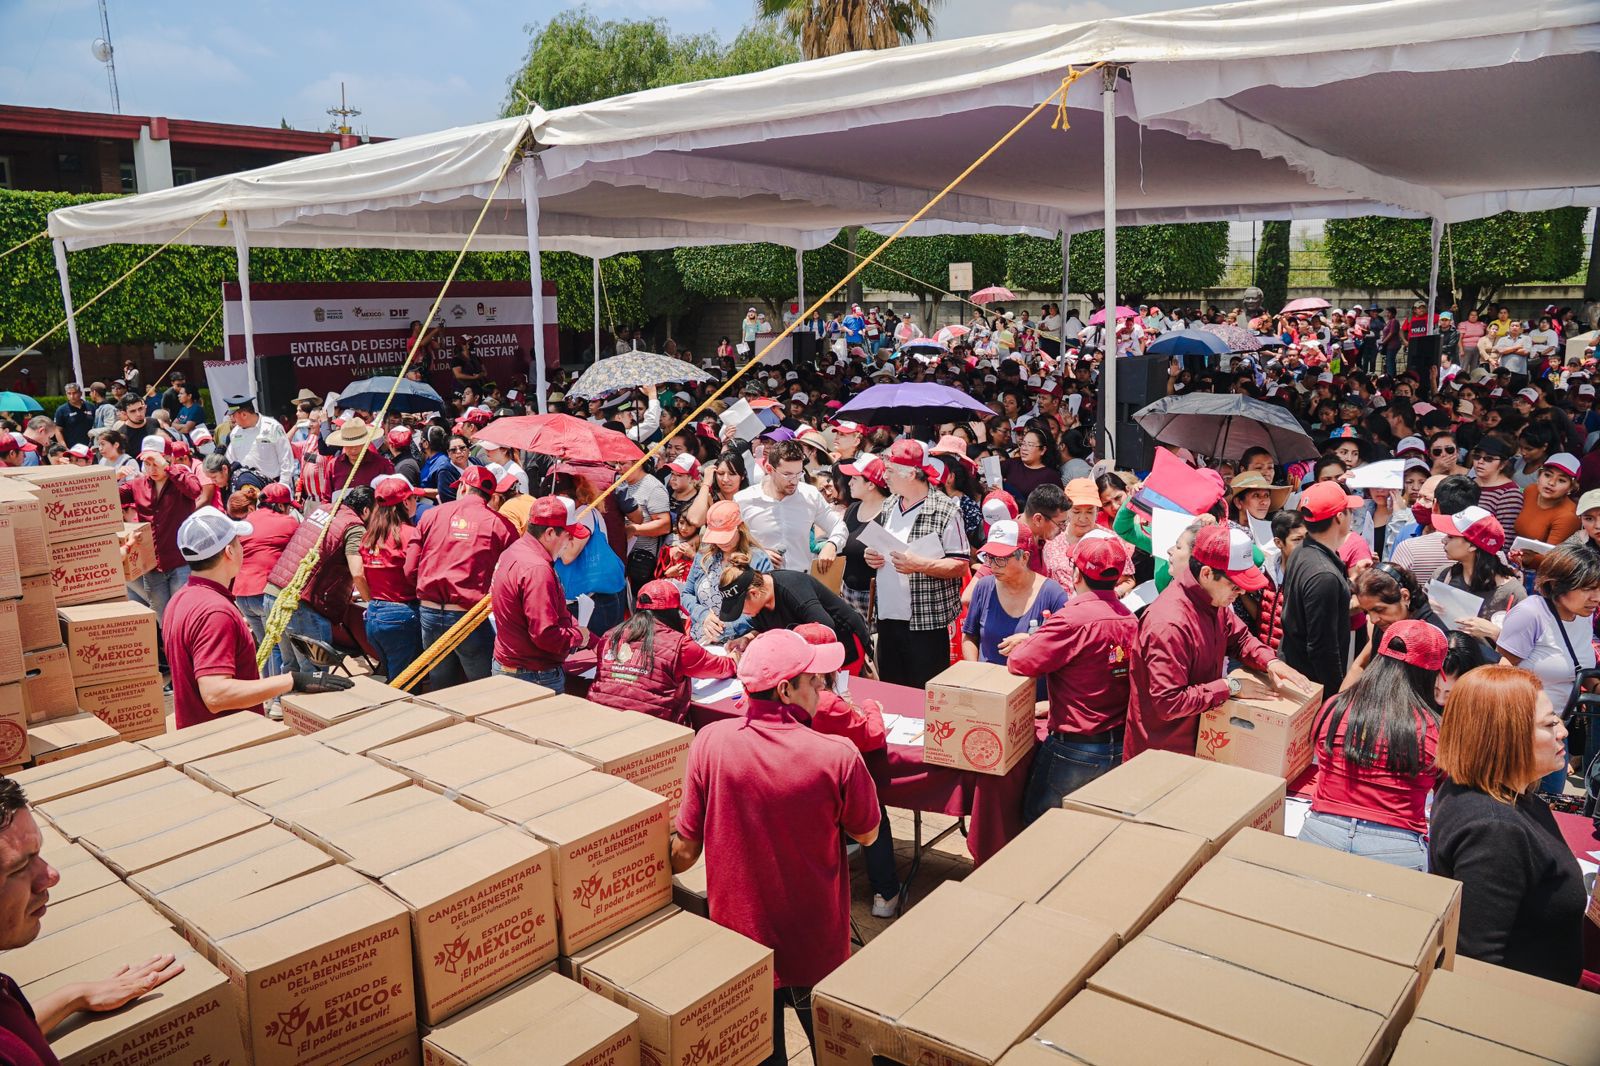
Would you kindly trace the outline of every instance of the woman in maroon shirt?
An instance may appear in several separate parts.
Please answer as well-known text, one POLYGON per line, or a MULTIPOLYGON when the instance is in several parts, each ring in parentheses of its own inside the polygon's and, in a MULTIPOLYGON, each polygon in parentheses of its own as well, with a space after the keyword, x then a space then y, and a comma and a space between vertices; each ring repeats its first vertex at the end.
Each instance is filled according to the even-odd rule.
MULTIPOLYGON (((253 531, 241 540, 244 556, 242 566, 231 587, 234 598, 259 647, 264 639, 266 608, 264 591, 269 573, 298 527, 299 520, 291 511, 292 499, 286 486, 272 482, 264 490, 251 486, 244 486, 228 498, 227 513, 235 520, 249 522, 253 531)), ((283 672, 281 656, 275 645, 266 675, 272 676, 283 672)))
POLYGON ((1424 872, 1427 868, 1427 798, 1441 777, 1434 763, 1440 721, 1439 684, 1448 644, 1441 630, 1420 619, 1404 619, 1390 624, 1379 638, 1378 656, 1353 686, 1326 702, 1312 729, 1320 769, 1309 814, 1299 839, 1424 872))
POLYGON ((385 676, 393 680, 421 654, 422 642, 417 584, 420 542, 414 520, 418 491, 400 475, 386 475, 373 482, 375 504, 360 545, 360 555, 370 597, 365 616, 366 634, 382 657, 385 676))

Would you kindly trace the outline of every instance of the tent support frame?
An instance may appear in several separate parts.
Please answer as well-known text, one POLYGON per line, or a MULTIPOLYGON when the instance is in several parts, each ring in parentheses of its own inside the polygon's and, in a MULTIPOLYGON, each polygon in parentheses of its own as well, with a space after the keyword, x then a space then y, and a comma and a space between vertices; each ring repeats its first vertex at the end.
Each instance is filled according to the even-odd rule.
MULTIPOLYGON (((546 348, 542 268, 540 253, 539 222, 540 215, 535 162, 532 156, 524 155, 521 166, 522 195, 525 209, 532 303, 534 393, 540 414, 548 413, 548 402, 546 392, 546 348)), ((598 259, 595 276, 598 280, 598 259)))
POLYGON ((65 316, 69 337, 74 379, 82 388, 84 380, 81 359, 81 351, 70 284, 66 248, 62 239, 52 239, 55 265, 58 275, 65 311, 65 316))
POLYGON ((259 394, 250 279, 250 248, 247 231, 241 219, 236 215, 230 218, 230 225, 233 230, 236 250, 237 274, 240 287, 242 325, 248 386, 246 392, 253 398, 259 394))
MULTIPOLYGON (((1122 68, 1109 65, 1101 69, 1103 117, 1104 278, 1101 373, 1101 403, 1097 418, 1099 426, 1098 457, 1116 460, 1115 434, 1117 423, 1116 407, 1117 377, 1116 369, 1117 329, 1116 309, 1118 305, 1116 260, 1117 184, 1116 157, 1116 94, 1118 77, 1122 68)), ((1065 262, 1063 288, 1066 282, 1065 262)), ((1063 243, 1064 260, 1067 246, 1063 243)))

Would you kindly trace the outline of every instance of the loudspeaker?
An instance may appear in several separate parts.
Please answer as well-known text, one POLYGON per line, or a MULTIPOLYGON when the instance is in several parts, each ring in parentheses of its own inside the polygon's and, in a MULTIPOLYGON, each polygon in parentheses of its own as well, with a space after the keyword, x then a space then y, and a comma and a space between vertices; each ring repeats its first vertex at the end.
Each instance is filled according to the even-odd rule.
POLYGON ((1437 333, 1425 336, 1412 338, 1409 342, 1408 357, 1408 369, 1417 371, 1422 379, 1424 394, 1431 392, 1429 385, 1432 369, 1439 365, 1441 350, 1441 339, 1437 333))
POLYGON ((288 355, 257 358, 257 369, 259 389, 255 406, 257 411, 270 417, 279 417, 293 409, 295 396, 298 391, 293 357, 288 355))
POLYGON ((1114 446, 1111 454, 1118 469, 1144 471, 1153 465, 1156 443, 1133 421, 1133 415, 1149 404, 1165 396, 1168 370, 1172 358, 1164 355, 1122 356, 1114 360, 1117 376, 1117 393, 1113 424, 1104 427, 1114 446))

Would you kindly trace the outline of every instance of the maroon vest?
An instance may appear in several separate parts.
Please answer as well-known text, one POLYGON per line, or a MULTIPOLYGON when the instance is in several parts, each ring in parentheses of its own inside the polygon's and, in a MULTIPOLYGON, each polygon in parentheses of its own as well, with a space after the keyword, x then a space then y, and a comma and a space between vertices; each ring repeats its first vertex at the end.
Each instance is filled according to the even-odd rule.
POLYGON ((301 601, 331 620, 341 620, 353 596, 353 579, 342 550, 342 541, 352 526, 360 525, 360 517, 348 507, 340 506, 330 515, 325 506, 319 506, 299 525, 270 574, 267 583, 281 590, 291 582, 300 564, 316 542, 324 524, 330 527, 322 540, 319 558, 302 592, 301 601))
POLYGON ((689 711, 691 679, 681 674, 678 667, 685 636, 659 623, 655 627, 652 664, 641 667, 639 645, 629 645, 623 655, 629 661, 616 661, 612 654, 616 641, 615 634, 608 634, 600 646, 596 677, 588 693, 588 700, 618 709, 636 711, 684 725, 690 725, 689 711))

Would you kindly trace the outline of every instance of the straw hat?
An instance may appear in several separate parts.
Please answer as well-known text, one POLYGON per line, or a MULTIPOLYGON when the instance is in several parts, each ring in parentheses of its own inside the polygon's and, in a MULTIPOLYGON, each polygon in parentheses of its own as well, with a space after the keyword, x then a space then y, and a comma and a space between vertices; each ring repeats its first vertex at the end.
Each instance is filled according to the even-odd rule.
POLYGON ((1281 509, 1292 489, 1286 485, 1273 485, 1257 471, 1246 471, 1235 476, 1229 483, 1229 498, 1233 499, 1246 492, 1257 490, 1268 490, 1272 495, 1271 506, 1273 510, 1281 509))
POLYGON ((344 421, 337 430, 329 434, 327 439, 330 444, 337 447, 352 447, 370 444, 382 435, 381 428, 370 426, 361 418, 353 416, 344 421))

